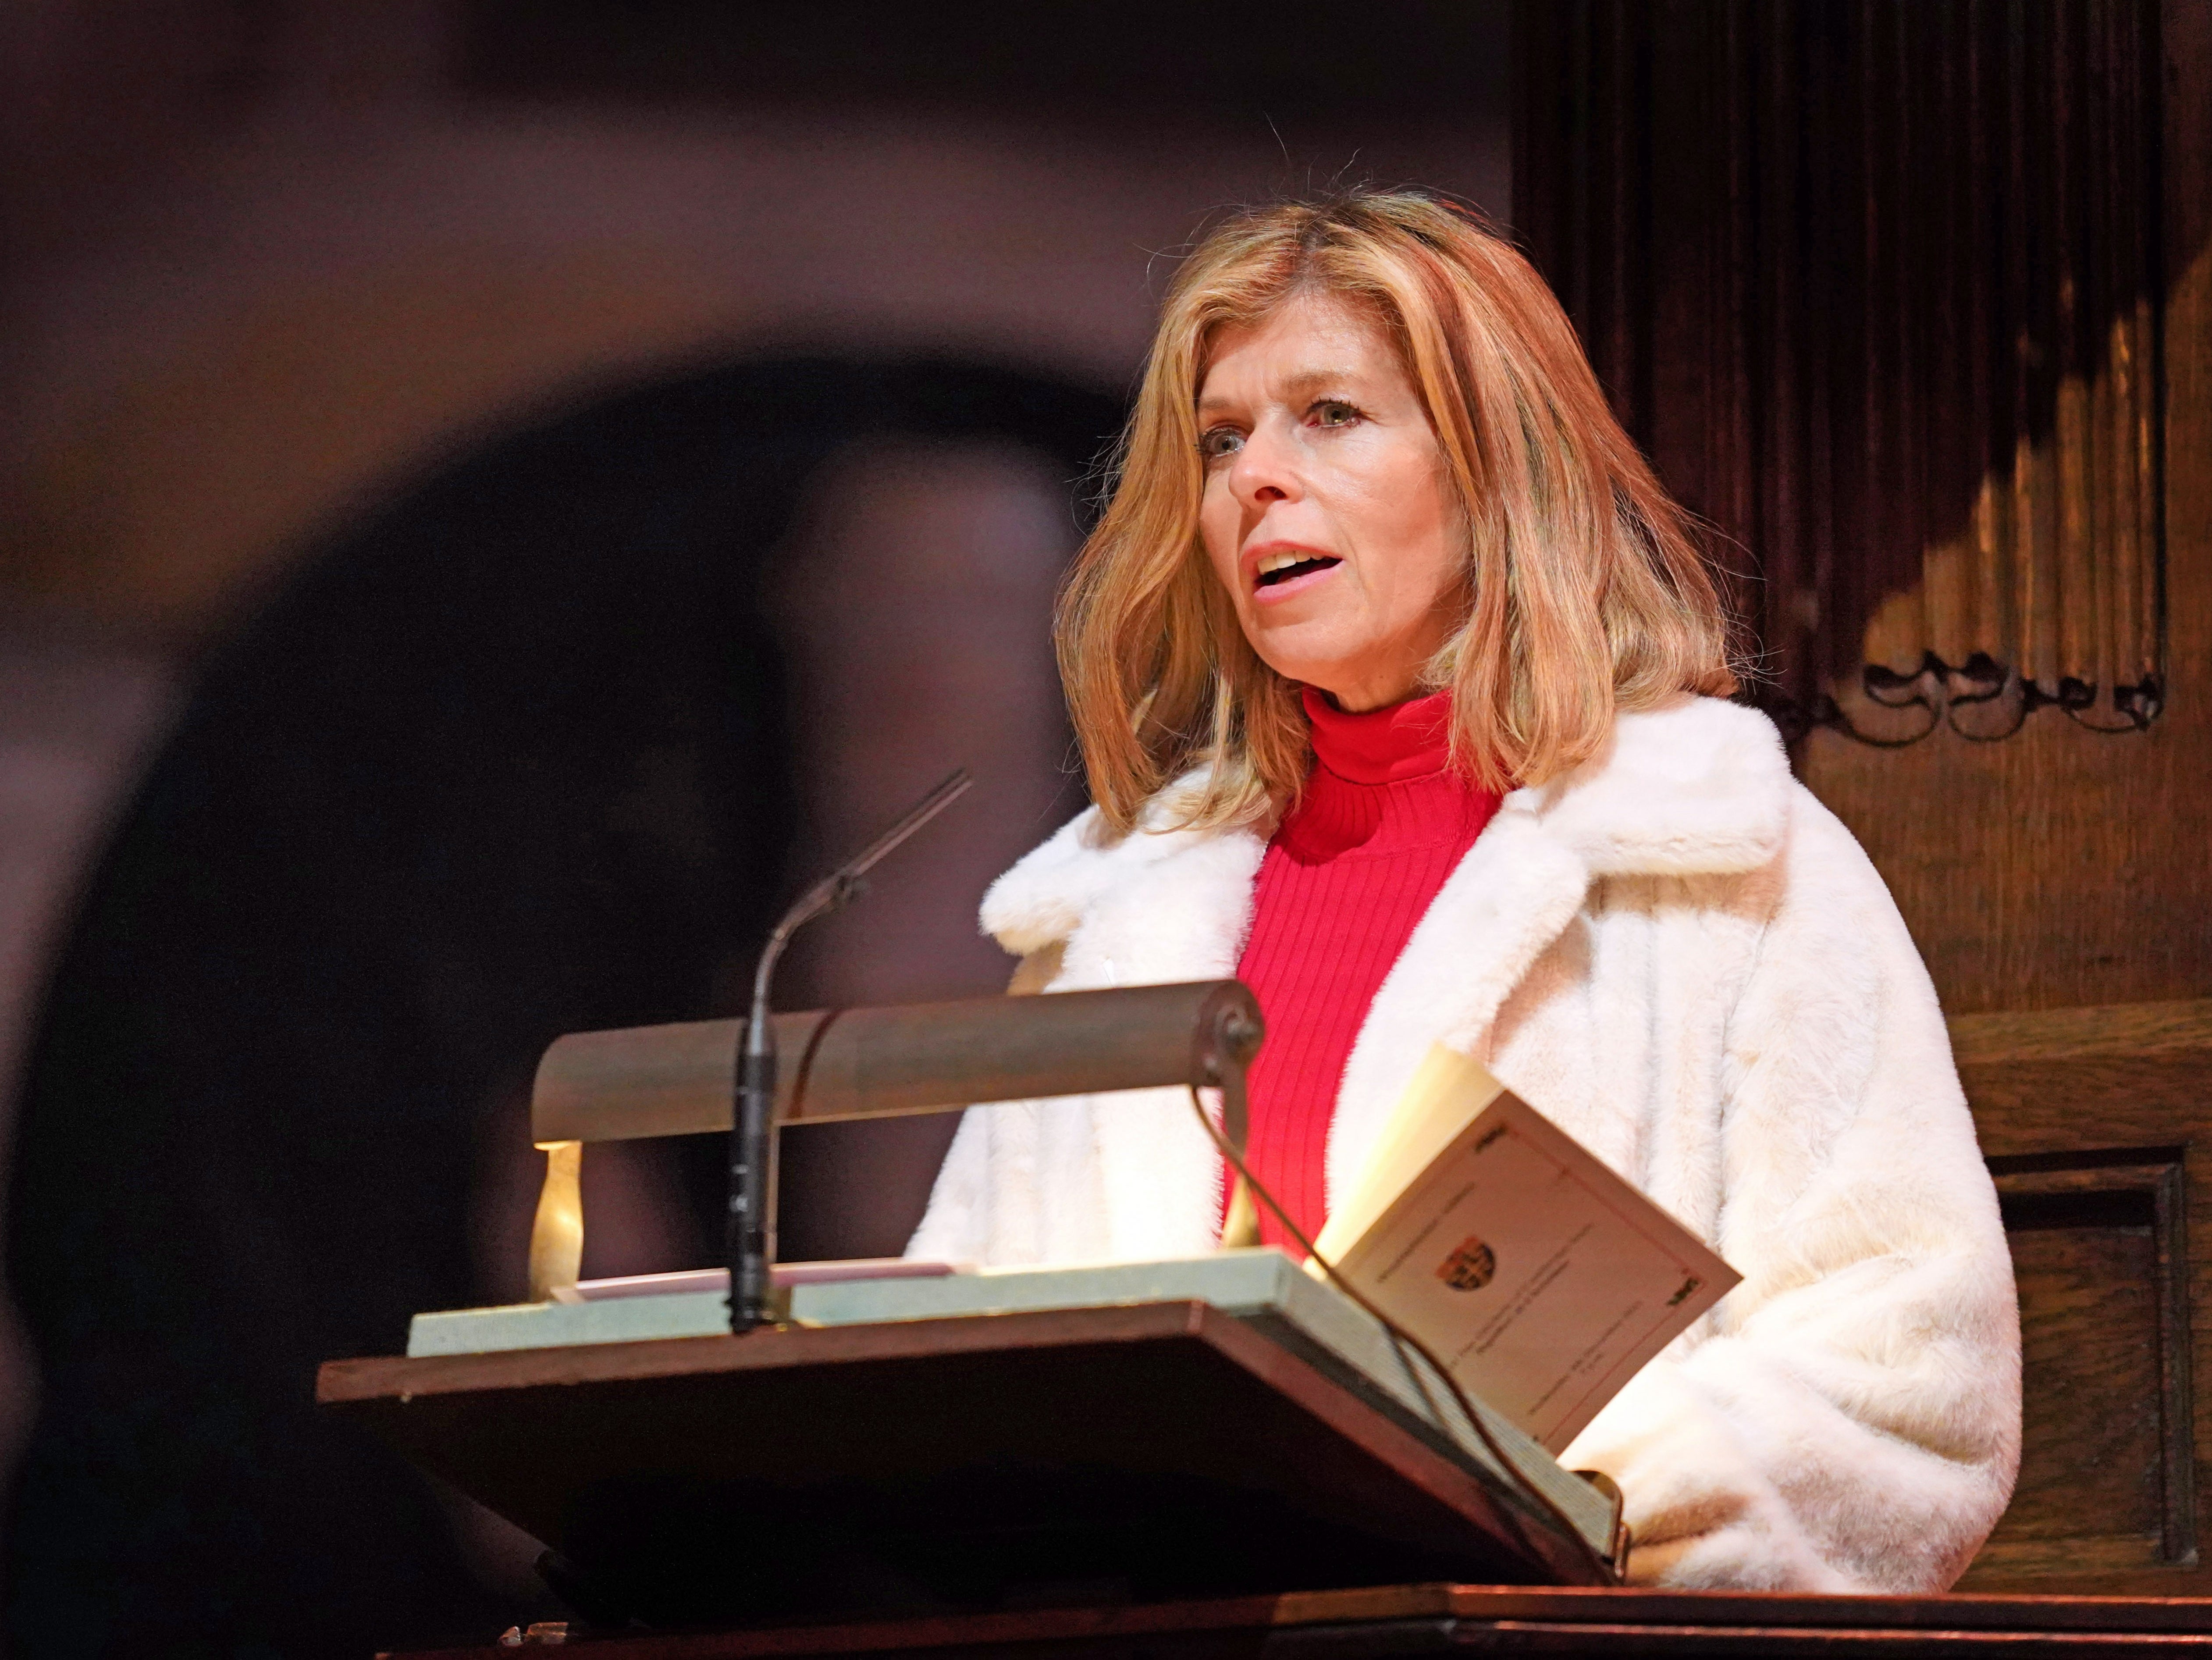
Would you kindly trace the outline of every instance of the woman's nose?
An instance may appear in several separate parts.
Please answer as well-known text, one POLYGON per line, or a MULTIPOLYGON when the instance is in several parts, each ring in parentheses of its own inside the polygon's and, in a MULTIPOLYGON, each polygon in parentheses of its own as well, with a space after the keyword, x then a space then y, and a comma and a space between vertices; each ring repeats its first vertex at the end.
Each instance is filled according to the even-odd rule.
POLYGON ((1249 435, 1235 458, 1230 480, 1233 494, 1249 507, 1259 508, 1278 501, 1294 500, 1302 493, 1293 447, 1285 435, 1273 429, 1273 423, 1263 423, 1249 435))

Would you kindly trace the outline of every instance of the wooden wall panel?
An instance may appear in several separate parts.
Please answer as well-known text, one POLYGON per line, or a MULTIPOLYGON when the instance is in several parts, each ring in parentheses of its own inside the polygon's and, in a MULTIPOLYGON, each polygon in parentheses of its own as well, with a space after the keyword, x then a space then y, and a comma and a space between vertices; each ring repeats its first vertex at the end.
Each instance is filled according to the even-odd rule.
POLYGON ((1801 776, 1846 820, 1884 872, 1953 1011, 2057 1007, 2212 994, 2212 868, 2191 830, 2212 819, 2212 270, 2205 263, 2212 68, 2206 7, 2142 0, 1532 0, 1516 12, 1516 225, 1568 306, 1623 417, 1735 567, 1764 677, 1753 690, 1795 740, 1801 776), (2121 433, 2152 435, 2141 466, 2126 465, 2121 433), (1936 727, 1921 742, 1875 750, 1844 734, 1905 739, 1936 727), (2119 512, 2130 478, 2151 491, 2119 512))
POLYGON ((1738 593, 1765 648, 1761 700, 1786 723, 1800 775, 1859 836, 1895 894, 1950 1013, 1960 1071, 2004 1203, 2023 1304, 2027 1453, 2015 1504, 1965 1582, 1969 1588, 2183 1595, 2212 1591, 2212 7, 2182 0, 1526 0, 1516 9, 1516 223, 1573 315, 1622 417, 1746 579, 1738 593), (2058 218, 2083 259, 2108 253, 2128 212, 2154 212, 2140 289, 2106 270, 2101 297, 2064 296, 2064 251, 2039 244, 1996 273, 2075 307, 2046 363, 2030 328, 2016 360, 1989 351, 1996 316, 2035 311, 1972 262, 1931 257, 1916 283, 1882 239, 1904 234, 1939 252, 2020 209, 2031 155, 1972 118, 1976 68, 1944 43, 2008 52, 2015 25, 2081 62, 2008 129, 2030 148, 2129 126, 2082 100, 2136 99, 2156 123, 2094 158, 2112 193, 2095 215, 2069 198, 2058 218), (2103 711, 2125 717, 2112 644, 2131 582, 2156 666, 2156 716, 2115 736, 2048 706, 1983 731, 1972 705, 1903 748, 1857 742, 1885 713, 1870 663, 1910 683, 1913 649, 1941 656, 1945 672, 1905 690, 1951 712, 1977 687, 1961 651, 1999 639, 2034 678, 2069 652, 2104 653, 2103 711), (2042 553, 1984 547, 1997 488, 2027 478, 2028 506, 2094 558, 2087 590, 2050 574, 2041 610, 2008 604, 2042 553), (2155 536, 2127 547, 2083 480, 2150 416, 2155 536), (2003 450, 2000 374, 2026 370, 2049 397, 2027 410, 2027 456, 2003 450), (2136 78, 2089 73, 2092 46, 2151 42, 2136 78), (2148 599, 2141 555, 2156 542, 2164 567, 2148 599), (1843 131, 1858 134, 1856 160, 1822 151, 1843 131), (2071 489, 2081 523, 2059 525, 2071 489))
POLYGON ((2108 1152, 1998 1160, 1997 1177, 2022 1308, 2025 1440, 2019 1483, 2007 1515, 1977 1562, 1985 1578, 2071 1572, 2090 1560, 2106 1571, 2192 1565, 2197 1551, 2192 1433, 2187 1395, 2188 1295, 2182 1163, 2175 1157, 2141 1164, 2118 1164, 2108 1152))
POLYGON ((2020 1290, 2023 1335, 2024 1455, 2014 1504, 1965 1580, 1964 1588, 2201 1595, 2212 1590, 2203 1554, 2212 1517, 2212 1392, 2195 1386, 2212 1376, 2212 1000, 1954 1018, 1953 1041, 1984 1152, 1996 1177, 2020 1290))
POLYGON ((1763 647, 1761 698, 1789 727, 1832 726, 1878 743, 1912 742, 1941 724, 1989 739, 2053 706, 2100 730, 2135 728, 2155 717, 2164 682, 2155 302, 2160 288, 2158 9, 2142 0, 1864 0, 1855 5, 1794 0, 1571 0, 1543 9, 1523 40, 1522 169, 1516 216, 1585 325, 1594 365, 1674 487, 1757 557, 1738 594, 1763 647))
POLYGON ((2166 541, 2166 692, 2163 713, 2147 732, 2112 739, 2040 716, 2005 743, 1975 745, 1949 734, 1897 751, 1870 751, 1830 732, 1814 732, 1800 751, 1800 775, 1851 826, 1889 882, 1951 1011, 2045 1008, 2212 994, 2212 861, 2205 845, 2212 818, 2212 8, 2172 3, 2161 9, 2165 123, 2161 240, 2167 269, 2160 331, 2164 395, 2163 521, 2166 541))

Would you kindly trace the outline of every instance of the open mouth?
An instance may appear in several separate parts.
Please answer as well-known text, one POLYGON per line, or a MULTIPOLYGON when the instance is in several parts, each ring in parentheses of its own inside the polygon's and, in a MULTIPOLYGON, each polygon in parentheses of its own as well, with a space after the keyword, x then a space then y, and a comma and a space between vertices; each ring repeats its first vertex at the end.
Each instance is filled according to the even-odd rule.
POLYGON ((1298 550, 1288 550, 1262 557, 1257 568, 1255 587, 1265 588, 1328 569, 1341 562, 1337 557, 1298 550))

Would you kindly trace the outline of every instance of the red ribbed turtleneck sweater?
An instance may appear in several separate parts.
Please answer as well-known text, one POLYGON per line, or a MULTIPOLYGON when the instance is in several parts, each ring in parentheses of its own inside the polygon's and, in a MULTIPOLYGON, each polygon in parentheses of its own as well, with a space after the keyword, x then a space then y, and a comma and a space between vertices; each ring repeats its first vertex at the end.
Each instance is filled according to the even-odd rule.
MULTIPOLYGON (((1267 1022, 1267 1036, 1252 1071, 1249 1167, 1311 1238, 1326 1219, 1325 1150, 1343 1070, 1375 994, 1441 885, 1496 811, 1499 799, 1472 787, 1448 766, 1449 695, 1443 692, 1366 714, 1345 714, 1310 687, 1303 693, 1316 758, 1300 800, 1269 842, 1257 879, 1253 923, 1237 974, 1255 993, 1267 1022)), ((1261 1240, 1297 1250, 1264 1206, 1258 1212, 1261 1240)))

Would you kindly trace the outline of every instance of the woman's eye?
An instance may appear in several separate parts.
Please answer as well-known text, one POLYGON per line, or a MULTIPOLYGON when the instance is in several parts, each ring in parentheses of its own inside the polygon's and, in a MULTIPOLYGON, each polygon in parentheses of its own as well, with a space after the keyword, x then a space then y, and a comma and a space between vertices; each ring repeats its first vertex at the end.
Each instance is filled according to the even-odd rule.
POLYGON ((1361 417, 1356 406, 1340 401, 1328 400, 1316 404, 1310 414, 1316 424, 1324 428, 1343 427, 1354 423, 1361 417))
POLYGON ((1200 439, 1198 447, 1201 455, 1209 459, 1219 459, 1233 453, 1243 447, 1245 436, 1233 428, 1216 428, 1206 432, 1200 439))

